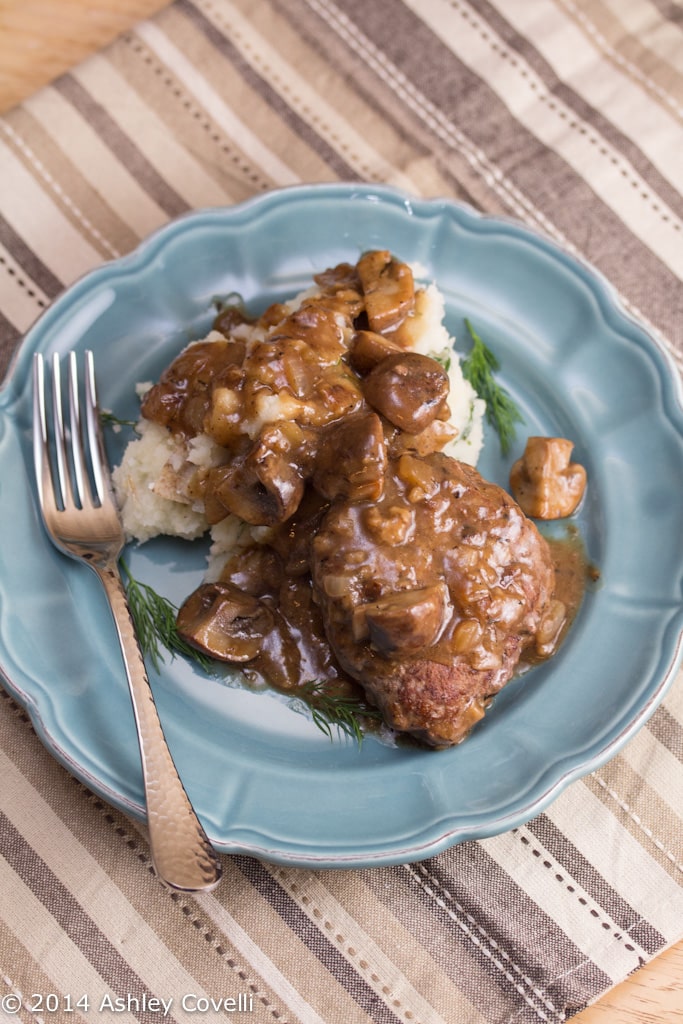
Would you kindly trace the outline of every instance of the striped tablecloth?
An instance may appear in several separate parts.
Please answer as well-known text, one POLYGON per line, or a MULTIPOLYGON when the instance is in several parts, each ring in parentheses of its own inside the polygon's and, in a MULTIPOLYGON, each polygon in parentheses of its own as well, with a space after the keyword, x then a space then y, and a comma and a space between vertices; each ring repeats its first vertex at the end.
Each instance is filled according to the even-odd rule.
MULTIPOLYGON (((680 6, 661 0, 345 0, 179 0, 0 119, 0 358, 4 372, 23 331, 66 285, 103 261, 127 252, 154 228, 191 208, 233 203, 277 185, 342 179, 391 183, 419 196, 456 196, 487 212, 511 215, 535 227, 595 264, 680 361, 683 353, 683 30, 680 6)), ((0 700, 0 1021, 55 1021, 249 1020, 272 1023, 493 1024, 567 1020, 683 934, 683 677, 648 723, 615 759, 564 792, 541 816, 507 834, 464 844, 418 864, 350 871, 314 871, 276 866, 243 856, 226 859, 224 885, 199 899, 164 890, 152 872, 144 832, 66 773, 41 747, 25 711, 3 692, 0 700)))

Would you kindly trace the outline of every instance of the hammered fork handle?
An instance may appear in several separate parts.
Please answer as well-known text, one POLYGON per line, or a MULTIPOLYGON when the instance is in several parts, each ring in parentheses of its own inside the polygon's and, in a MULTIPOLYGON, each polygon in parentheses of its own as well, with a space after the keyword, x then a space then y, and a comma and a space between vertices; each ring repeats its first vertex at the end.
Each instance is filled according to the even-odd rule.
POLYGON ((59 354, 54 356, 52 397, 53 443, 50 447, 46 408, 44 361, 39 353, 34 358, 34 459, 40 511, 49 537, 61 552, 89 566, 101 581, 114 619, 134 713, 143 773, 151 856, 158 878, 173 889, 185 891, 211 891, 219 882, 222 870, 220 860, 211 846, 186 793, 165 740, 118 565, 125 539, 112 487, 97 402, 92 352, 85 353, 85 419, 81 415, 76 357, 72 351, 69 357, 69 421, 67 425, 62 408, 59 354), (88 461, 92 475, 86 469, 88 461))
POLYGON ((153 865, 160 879, 176 890, 192 891, 211 890, 221 879, 221 865, 192 807, 174 764, 163 733, 130 613, 125 590, 116 561, 110 561, 101 564, 89 563, 100 579, 109 602, 120 644, 137 727, 145 788, 150 848, 153 865))

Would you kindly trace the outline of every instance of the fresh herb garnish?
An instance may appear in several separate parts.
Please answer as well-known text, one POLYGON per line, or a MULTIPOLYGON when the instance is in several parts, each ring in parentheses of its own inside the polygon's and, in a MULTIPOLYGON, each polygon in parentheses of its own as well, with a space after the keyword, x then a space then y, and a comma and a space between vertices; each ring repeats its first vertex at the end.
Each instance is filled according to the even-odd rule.
POLYGON ((460 435, 459 440, 464 441, 468 440, 471 434, 474 424, 475 400, 471 400, 470 403, 467 422, 460 435))
POLYGON ((477 393, 486 403, 486 413, 488 421, 498 433, 502 454, 506 456, 516 435, 516 424, 525 422, 516 404, 509 394, 494 378, 494 373, 500 369, 499 361, 476 332, 467 318, 465 324, 471 337, 473 345, 469 353, 463 360, 461 366, 463 375, 474 388, 477 393))
POLYGON ((106 425, 114 427, 114 429, 126 427, 136 430, 137 426, 137 422, 135 420, 123 419, 117 416, 110 410, 100 410, 100 419, 103 425, 106 425))
POLYGON ((327 692, 322 681, 313 681, 303 685, 298 691, 310 710, 313 722, 329 739, 333 740, 333 728, 355 740, 360 748, 363 741, 363 731, 362 724, 364 719, 381 722, 381 713, 357 697, 327 692))
POLYGON ((447 374, 450 370, 452 361, 452 352, 448 347, 437 353, 429 353, 435 361, 440 364, 447 374))
MULTIPOLYGON (((181 655, 195 661, 208 674, 212 671, 213 660, 186 642, 178 632, 176 624, 177 607, 168 599, 160 595, 150 586, 136 579, 125 561, 121 558, 120 563, 132 618, 143 655, 149 659, 157 672, 164 660, 162 648, 167 650, 172 656, 181 655)), ((363 720, 381 721, 381 713, 357 697, 327 692, 323 682, 314 681, 304 684, 298 691, 310 710, 313 722, 330 740, 334 739, 333 728, 355 740, 360 748, 363 741, 363 720)))
POLYGON ((150 586, 135 579, 125 561, 121 558, 120 563, 124 579, 130 611, 143 655, 148 656, 154 668, 158 672, 164 659, 162 648, 166 649, 172 656, 181 655, 198 663, 205 672, 210 673, 212 665, 212 660, 185 641, 178 632, 176 624, 177 607, 168 599, 160 595, 150 586))

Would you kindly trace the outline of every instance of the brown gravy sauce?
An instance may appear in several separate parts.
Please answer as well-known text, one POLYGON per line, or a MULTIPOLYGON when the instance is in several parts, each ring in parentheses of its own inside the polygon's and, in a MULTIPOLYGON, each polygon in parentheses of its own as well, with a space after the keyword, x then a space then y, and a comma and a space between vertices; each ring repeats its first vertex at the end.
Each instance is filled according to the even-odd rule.
MULTIPOLYGON (((582 603, 587 580, 595 577, 577 529, 569 526, 563 538, 546 537, 552 560, 525 518, 522 526, 501 491, 440 453, 449 437, 448 376, 437 361, 407 350, 420 301, 409 268, 383 250, 364 254, 355 267, 343 264, 314 277, 323 292, 292 312, 276 304, 250 324, 265 333, 250 344, 233 334, 247 318, 234 306, 221 311, 214 325, 225 337, 189 346, 143 399, 143 415, 187 440, 205 432, 225 454, 222 461, 195 474, 187 493, 202 500, 208 522, 215 525, 230 515, 270 532, 267 544, 254 543, 228 561, 217 584, 204 584, 179 609, 180 634, 216 657, 238 664, 246 681, 306 699, 313 706, 325 695, 363 700, 364 690, 341 666, 366 683, 373 673, 390 689, 377 662, 399 656, 417 676, 415 704, 429 731, 436 717, 446 720, 453 707, 434 681, 459 655, 479 688, 463 706, 467 729, 483 715, 483 707, 507 680, 522 644, 529 643, 515 674, 553 655, 563 640, 582 603), (268 402, 276 394, 281 405, 277 419, 268 419, 268 402), (424 661, 436 666, 428 682, 420 674, 424 661)), ((428 742, 460 742, 460 734, 431 732, 428 742)), ((417 735, 393 713, 386 720, 417 735)), ((375 688, 367 692, 385 710, 375 688)))
MULTIPOLYGON (((564 604, 567 612, 566 619, 555 647, 556 652, 564 641, 581 607, 588 585, 598 582, 600 575, 599 570, 589 561, 583 539, 578 529, 574 524, 569 524, 563 536, 544 536, 550 549, 555 572, 555 584, 554 597, 564 604)), ((535 656, 533 648, 529 648, 522 658, 520 664, 520 671, 546 660, 535 656)))
MULTIPOLYGON (((306 536, 310 534, 314 522, 326 506, 304 510, 275 537, 274 549, 254 549, 254 562, 239 557, 226 565, 222 578, 258 595, 273 610, 276 626, 266 637, 259 655, 241 669, 246 684, 271 687, 281 693, 300 698, 313 707, 321 697, 349 698, 370 711, 363 723, 364 731, 375 733, 381 730, 381 723, 374 716, 366 700, 363 688, 340 668, 326 639, 322 615, 313 598, 313 590, 304 553, 306 536)), ((554 597, 566 605, 567 617, 554 648, 553 655, 565 640, 580 609, 588 586, 600 580, 599 570, 589 561, 583 540, 577 527, 570 523, 562 536, 546 536, 555 570, 554 597)), ((549 658, 538 656, 531 645, 521 659, 514 676, 519 676, 549 658)), ((400 742, 413 743, 409 737, 401 737, 400 742)))

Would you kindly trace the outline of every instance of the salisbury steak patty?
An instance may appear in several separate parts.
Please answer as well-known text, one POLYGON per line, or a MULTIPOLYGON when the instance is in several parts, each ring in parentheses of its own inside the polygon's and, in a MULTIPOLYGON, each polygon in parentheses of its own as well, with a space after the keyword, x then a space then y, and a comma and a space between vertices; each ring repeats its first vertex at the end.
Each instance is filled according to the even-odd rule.
POLYGON ((459 742, 483 715, 489 698, 509 680, 525 648, 535 644, 544 649, 563 623, 562 608, 553 600, 554 570, 548 545, 531 521, 501 488, 484 480, 475 469, 437 452, 422 458, 408 453, 388 462, 382 497, 372 502, 342 498, 333 501, 313 542, 312 579, 330 644, 343 669, 362 684, 369 699, 378 706, 389 725, 437 747, 459 742))

